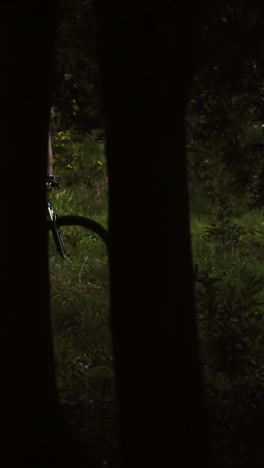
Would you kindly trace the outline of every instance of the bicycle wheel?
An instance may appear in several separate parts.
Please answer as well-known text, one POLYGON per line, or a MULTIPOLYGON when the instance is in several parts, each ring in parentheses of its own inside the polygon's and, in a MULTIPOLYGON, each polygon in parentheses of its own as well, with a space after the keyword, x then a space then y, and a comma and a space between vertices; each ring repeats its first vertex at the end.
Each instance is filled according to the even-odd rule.
POLYGON ((89 218, 81 216, 69 215, 65 215, 67 216, 58 216, 56 222, 58 227, 67 226, 80 226, 91 231, 101 237, 104 242, 106 243, 107 247, 109 247, 109 234, 107 230, 99 223, 89 218))

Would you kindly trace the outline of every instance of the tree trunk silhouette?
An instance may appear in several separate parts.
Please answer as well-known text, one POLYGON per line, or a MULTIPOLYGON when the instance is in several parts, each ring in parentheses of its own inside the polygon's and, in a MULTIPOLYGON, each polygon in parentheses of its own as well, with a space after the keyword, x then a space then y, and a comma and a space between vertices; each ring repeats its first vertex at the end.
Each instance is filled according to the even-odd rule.
POLYGON ((7 466, 44 466, 47 462, 55 462, 53 453, 59 443, 60 423, 55 377, 49 305, 48 246, 47 238, 45 181, 47 166, 48 140, 52 71, 52 55, 56 16, 53 2, 48 0, 41 5, 37 2, 4 2, 1 6, 1 26, 6 35, 6 43, 2 59, 4 64, 2 89, 8 90, 8 104, 5 120, 8 126, 7 131, 8 153, 4 155, 4 178, 7 188, 5 192, 5 214, 8 220, 5 224, 4 257, 4 278, 2 278, 2 325, 1 354, 4 364, 1 370, 1 420, 2 426, 1 453, 6 455, 7 466))
POLYGON ((109 180, 109 226, 111 237, 110 262, 111 284, 111 321, 120 430, 121 458, 122 468, 137 468, 152 466, 190 466, 201 463, 210 467, 206 444, 206 417, 195 315, 188 207, 184 126, 185 105, 194 64, 193 44, 195 40, 197 10, 194 2, 149 1, 133 2, 108 1, 104 5, 104 25, 103 74, 106 126, 106 150, 109 180))

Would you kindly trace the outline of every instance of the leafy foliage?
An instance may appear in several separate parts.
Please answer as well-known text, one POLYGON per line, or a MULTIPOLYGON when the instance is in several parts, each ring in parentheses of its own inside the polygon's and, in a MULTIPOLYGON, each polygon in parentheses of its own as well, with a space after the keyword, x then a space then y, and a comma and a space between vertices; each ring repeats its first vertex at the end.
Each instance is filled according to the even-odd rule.
POLYGON ((263 152, 264 136, 263 131, 264 109, 263 78, 264 62, 263 58, 264 42, 262 33, 264 24, 263 5, 257 1, 248 2, 237 0, 233 2, 218 0, 212 8, 202 27, 202 39, 199 47, 203 52, 197 61, 197 67, 189 102, 187 117, 187 125, 189 146, 190 180, 195 181, 201 172, 197 171, 198 166, 201 170, 207 160, 207 180, 213 180, 215 176, 215 165, 219 166, 218 181, 225 172, 225 192, 231 194, 238 191, 240 195, 247 193, 250 206, 263 207, 263 152))
POLYGON ((66 131, 64 132, 58 132, 54 135, 53 142, 53 154, 54 170, 63 177, 64 185, 68 187, 77 183, 81 186, 92 187, 101 192, 102 196, 106 190, 107 183, 106 170, 106 165, 103 153, 103 143, 92 141, 88 138, 72 132, 66 131))
POLYGON ((264 341, 263 337, 264 327, 264 320, 263 309, 264 303, 263 280, 259 277, 252 275, 246 276, 241 284, 226 283, 223 279, 212 275, 207 271, 201 271, 197 277, 196 296, 197 300, 204 366, 209 382, 219 387, 239 381, 244 382, 251 375, 259 375, 264 363, 264 341))
POLYGON ((203 230, 203 237, 207 240, 212 240, 220 243, 223 249, 229 248, 231 247, 232 251, 241 241, 241 236, 246 233, 245 229, 243 226, 236 223, 230 223, 230 217, 232 210, 230 200, 225 196, 220 193, 215 196, 218 202, 216 215, 209 218, 208 227, 203 230))
POLYGON ((98 46, 96 26, 97 23, 96 18, 95 0, 66 0, 60 2, 59 9, 59 25, 57 33, 57 44, 55 58, 55 72, 54 77, 55 83, 55 87, 53 99, 53 107, 54 119, 58 130, 70 129, 86 134, 96 128, 103 128, 103 121, 100 94, 100 81, 98 73, 98 46))

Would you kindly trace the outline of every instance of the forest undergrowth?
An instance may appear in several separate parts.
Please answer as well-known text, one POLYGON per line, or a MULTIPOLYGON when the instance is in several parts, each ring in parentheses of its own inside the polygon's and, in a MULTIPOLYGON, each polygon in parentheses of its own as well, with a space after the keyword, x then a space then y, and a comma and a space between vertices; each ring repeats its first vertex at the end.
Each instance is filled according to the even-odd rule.
POLYGON ((264 454, 262 444, 264 409, 264 270, 263 262, 264 248, 264 216, 261 210, 249 210, 245 198, 232 199, 221 192, 213 202, 201 197, 199 207, 191 209, 191 227, 194 273, 195 281, 194 285, 201 353, 207 402, 209 410, 209 421, 216 467, 241 467, 245 466, 262 467, 264 454))
MULTIPOLYGON (((221 453, 221 467, 240 466, 231 464, 236 456, 240 460, 246 458, 250 439, 257 443, 260 428, 256 429, 255 415, 264 411, 264 243, 264 216, 260 210, 249 211, 242 199, 232 200, 218 190, 214 200, 194 197, 190 202, 190 213, 196 307, 206 394, 208 400, 210 417, 214 428, 212 445, 217 457, 221 453), (247 426, 247 432, 241 436, 241 426, 247 426), (251 417, 254 421, 250 427, 251 417)), ((97 419, 99 414, 101 428, 108 428, 106 432, 112 441, 102 441, 106 451, 116 446, 115 423, 115 399, 113 378, 111 338, 109 324, 109 279, 107 250, 102 240, 83 228, 66 227, 63 232, 68 255, 67 260, 61 259, 50 237, 50 265, 51 306, 58 389, 70 422, 81 438, 85 438, 89 430, 98 431, 97 419)), ((91 217, 107 227, 107 179, 103 148, 101 143, 81 140, 61 131, 54 140, 54 173, 60 176, 59 181, 61 188, 52 192, 50 198, 59 214, 76 214, 91 217)), ((110 467, 112 455, 103 454, 110 467)))

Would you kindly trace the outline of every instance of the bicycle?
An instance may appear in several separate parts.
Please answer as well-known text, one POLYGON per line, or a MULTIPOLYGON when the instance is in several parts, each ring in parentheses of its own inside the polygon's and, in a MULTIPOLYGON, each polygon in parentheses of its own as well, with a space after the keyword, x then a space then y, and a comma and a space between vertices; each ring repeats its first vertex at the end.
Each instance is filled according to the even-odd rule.
MULTIPOLYGON (((74 215, 67 215, 59 216, 57 212, 54 209, 51 203, 47 199, 47 214, 48 228, 52 233, 55 245, 58 252, 64 260, 68 258, 68 257, 60 227, 65 226, 79 226, 89 230, 99 236, 105 243, 108 248, 109 246, 109 234, 107 230, 101 224, 90 218, 82 216, 74 215)), ((46 186, 47 192, 56 188, 61 188, 56 180, 57 176, 48 174, 46 181, 46 186)))

